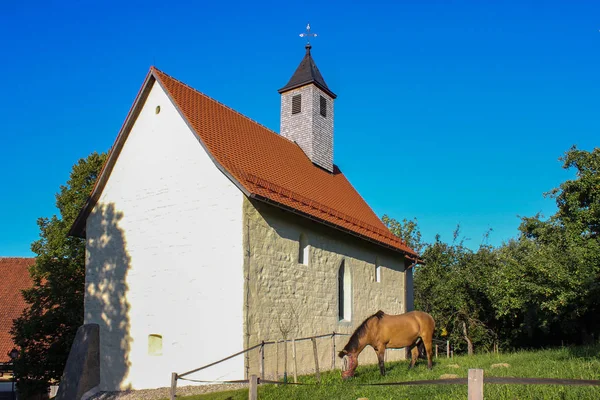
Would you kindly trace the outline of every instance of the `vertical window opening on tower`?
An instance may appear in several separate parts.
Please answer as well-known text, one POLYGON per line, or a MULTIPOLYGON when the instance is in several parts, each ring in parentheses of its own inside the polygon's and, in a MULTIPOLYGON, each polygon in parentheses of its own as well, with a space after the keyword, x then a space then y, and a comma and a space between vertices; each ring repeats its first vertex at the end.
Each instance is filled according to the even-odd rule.
POLYGON ((292 114, 297 114, 301 112, 301 95, 299 94, 292 97, 292 114))
POLYGON ((326 99, 322 96, 320 96, 320 113, 323 117, 327 117, 327 103, 326 99))

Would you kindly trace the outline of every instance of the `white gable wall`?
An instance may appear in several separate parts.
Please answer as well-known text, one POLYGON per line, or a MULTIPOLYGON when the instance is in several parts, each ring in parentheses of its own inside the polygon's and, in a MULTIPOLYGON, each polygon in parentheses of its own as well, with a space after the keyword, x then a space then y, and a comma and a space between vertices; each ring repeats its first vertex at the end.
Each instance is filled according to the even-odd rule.
MULTIPOLYGON (((243 292, 242 211, 243 195, 215 165, 159 85, 155 83, 133 127, 97 204, 87 220, 85 323, 100 323, 101 390, 137 389, 169 386, 171 372, 181 373, 222 358, 243 349, 243 292), (149 335, 162 335, 162 351, 154 336, 152 348, 148 348, 149 335)), ((195 379, 243 379, 243 356, 189 377, 195 379)), ((190 382, 180 381, 180 386, 190 382)))

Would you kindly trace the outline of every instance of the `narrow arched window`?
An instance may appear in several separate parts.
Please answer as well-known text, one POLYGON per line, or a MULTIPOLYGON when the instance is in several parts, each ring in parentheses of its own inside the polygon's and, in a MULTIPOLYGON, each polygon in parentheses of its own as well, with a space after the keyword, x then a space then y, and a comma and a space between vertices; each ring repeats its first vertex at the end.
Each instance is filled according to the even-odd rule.
POLYGON ((351 276, 349 271, 343 260, 339 268, 338 277, 338 308, 339 320, 351 321, 351 276))
POLYGON ((300 234, 299 244, 298 263, 306 265, 308 265, 309 253, 309 248, 307 236, 304 234, 300 234))
POLYGON ((375 281, 377 282, 381 282, 381 266, 380 266, 378 257, 376 257, 375 264, 375 281))

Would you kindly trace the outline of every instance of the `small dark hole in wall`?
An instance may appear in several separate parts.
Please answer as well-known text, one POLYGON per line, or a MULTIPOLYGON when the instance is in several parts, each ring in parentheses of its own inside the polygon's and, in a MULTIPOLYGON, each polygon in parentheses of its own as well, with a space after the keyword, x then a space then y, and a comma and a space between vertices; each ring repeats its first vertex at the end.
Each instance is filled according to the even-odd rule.
POLYGON ((155 113, 158 114, 159 114, 161 109, 160 106, 156 106, 155 113))

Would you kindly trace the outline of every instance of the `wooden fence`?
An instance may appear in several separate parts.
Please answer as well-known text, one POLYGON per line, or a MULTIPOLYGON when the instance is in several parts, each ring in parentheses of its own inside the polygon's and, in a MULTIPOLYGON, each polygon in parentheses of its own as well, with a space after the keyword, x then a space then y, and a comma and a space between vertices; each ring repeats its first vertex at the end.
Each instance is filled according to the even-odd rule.
MULTIPOLYGON (((185 380, 193 382, 210 383, 250 383, 250 379, 242 380, 220 381, 204 381, 187 378, 185 377, 251 351, 258 349, 259 369, 259 373, 257 376, 257 382, 277 384, 283 384, 288 383, 287 364, 288 366, 288 342, 292 347, 292 365, 293 383, 298 385, 298 370, 296 352, 296 343, 310 340, 312 345, 312 354, 314 362, 314 372, 317 383, 320 383, 322 366, 319 365, 319 359, 317 345, 317 339, 331 338, 331 370, 336 369, 336 363, 337 353, 335 336, 350 336, 350 334, 334 332, 325 334, 299 338, 270 341, 264 341, 249 348, 209 364, 203 366, 180 374, 173 372, 171 378, 171 384, 170 399, 174 400, 176 396, 177 380, 185 380), (265 379, 265 348, 270 345, 275 345, 277 354, 276 371, 274 376, 275 380, 269 380, 265 379), (280 377, 279 370, 279 344, 284 342, 283 363, 284 367, 283 372, 283 382, 279 381, 280 377)), ((447 357, 452 359, 453 353, 450 341, 442 341, 434 339, 435 342, 445 345, 447 357)), ((435 346, 435 357, 438 358, 438 343, 435 346)))
MULTIPOLYGON (((317 339, 331 338, 331 369, 336 369, 336 360, 337 354, 335 336, 350 336, 346 334, 334 332, 326 334, 306 337, 275 341, 261 342, 259 349, 259 374, 261 380, 265 381, 265 349, 267 345, 275 344, 277 352, 277 367, 279 363, 279 344, 284 343, 283 366, 284 364, 283 376, 284 382, 287 382, 287 367, 288 363, 287 344, 290 343, 292 347, 292 370, 294 383, 297 383, 298 368, 297 363, 297 359, 296 344, 305 341, 311 341, 312 347, 312 352, 314 363, 314 371, 317 381, 320 381, 320 374, 321 368, 319 362, 317 339)), ((279 380, 279 370, 278 366, 275 375, 276 380, 279 380)))
MULTIPOLYGON (((423 385, 467 384, 467 396, 468 400, 483 400, 484 392, 484 369, 469 369, 468 374, 468 378, 461 378, 430 380, 414 381, 384 383, 362 384, 351 384, 358 386, 400 386, 423 385)), ((485 379, 485 384, 514 384, 537 385, 555 385, 578 386, 600 386, 600 380, 587 380, 565 379, 543 378, 494 377, 489 377, 485 379)), ((258 384, 282 384, 282 382, 266 381, 261 381, 256 375, 252 375, 249 381, 249 400, 258 400, 258 384)))
MULTIPOLYGON (((314 359, 314 370, 317 382, 320 382, 320 370, 317 343, 317 339, 327 338, 331 338, 331 370, 335 369, 337 353, 335 339, 336 336, 350 336, 349 334, 333 332, 325 334, 300 338, 271 341, 264 341, 254 346, 209 364, 203 366, 180 374, 173 372, 171 376, 171 384, 170 399, 174 400, 176 396, 177 381, 181 379, 196 382, 210 383, 210 382, 191 379, 185 377, 251 351, 257 349, 259 352, 259 375, 258 379, 264 383, 271 382, 271 383, 278 382, 279 378, 279 370, 277 369, 275 375, 276 381, 269 381, 265 379, 265 348, 269 345, 276 345, 278 355, 279 344, 284 342, 284 358, 283 383, 287 383, 288 379, 287 370, 288 359, 287 350, 287 344, 291 342, 292 348, 292 363, 293 381, 297 384, 297 380, 298 370, 296 360, 296 343, 310 340, 312 343, 312 351, 314 359)), ((249 383, 251 380, 218 381, 220 383, 249 383)))
POLYGON ((440 340, 436 339, 432 339, 433 343, 435 344, 434 351, 435 358, 438 358, 439 345, 445 346, 447 358, 453 358, 453 349, 449 340, 445 341, 440 340))
MULTIPOLYGON (((171 378, 170 400, 175 400, 176 396, 177 381, 181 379, 196 382, 207 382, 184 378, 191 374, 205 369, 253 350, 259 349, 259 375, 254 374, 244 380, 218 381, 213 383, 244 383, 249 385, 249 400, 257 400, 258 384, 277 384, 308 385, 297 381, 296 351, 295 342, 310 340, 312 344, 314 359, 315 374, 317 383, 312 385, 322 385, 320 379, 320 370, 316 339, 332 337, 332 369, 335 369, 336 348, 335 343, 335 335, 347 336, 347 334, 333 333, 296 339, 273 341, 264 341, 256 345, 212 363, 180 374, 173 372, 171 378), (284 367, 283 381, 279 381, 279 373, 275 374, 277 380, 265 380, 264 355, 264 350, 267 345, 282 343, 292 342, 293 370, 293 382, 287 382, 287 371, 284 367)), ((458 378, 414 381, 360 384, 361 383, 348 383, 348 385, 365 386, 401 386, 424 385, 445 385, 452 384, 467 385, 468 400, 483 400, 484 383, 489 384, 552 385, 579 386, 600 386, 600 380, 559 379, 551 378, 488 377, 484 379, 483 369, 469 369, 467 378, 458 378)), ((453 352, 450 342, 436 341, 446 345, 446 357, 453 358, 453 352)), ((435 356, 438 357, 438 343, 435 347, 435 356)), ((287 346, 283 357, 287 360, 287 346)), ((286 361, 284 365, 288 366, 286 361)))

